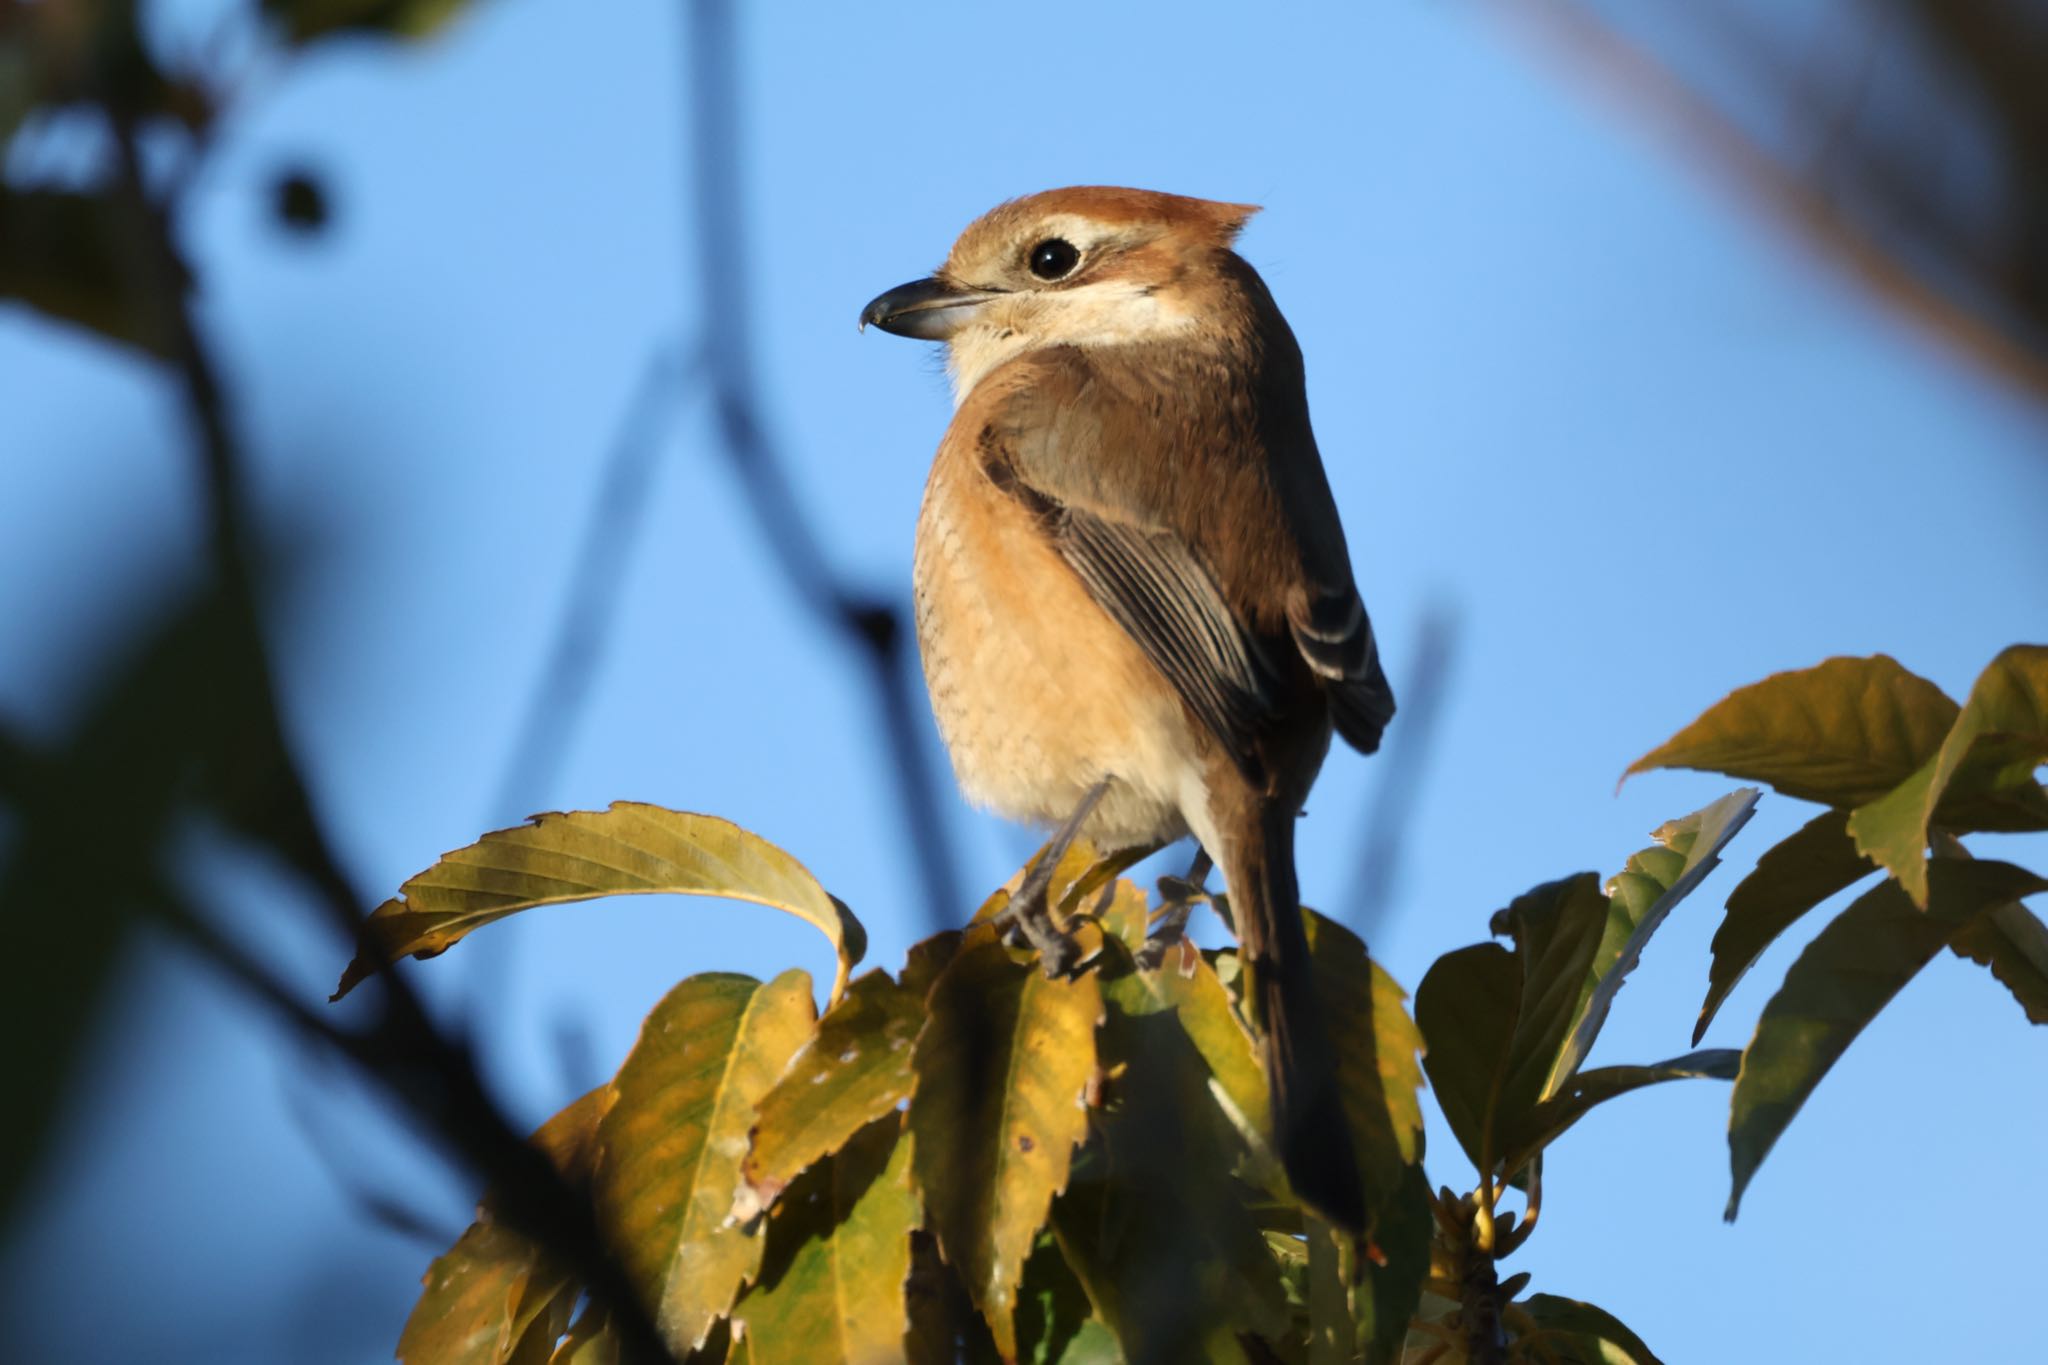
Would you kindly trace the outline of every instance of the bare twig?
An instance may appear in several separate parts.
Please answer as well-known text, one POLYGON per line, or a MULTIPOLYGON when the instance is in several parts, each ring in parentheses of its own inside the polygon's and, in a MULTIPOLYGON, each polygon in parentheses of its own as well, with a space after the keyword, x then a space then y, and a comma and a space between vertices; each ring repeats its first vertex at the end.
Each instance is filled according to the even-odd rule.
MULTIPOLYGON (((516 1129, 489 1095, 467 1049, 437 1030, 402 975, 382 971, 381 1010, 363 1032, 345 1031, 298 1000, 266 966, 189 909, 166 887, 159 899, 169 921, 211 962, 306 1035, 324 1043, 360 1067, 499 1194, 501 1216, 561 1257, 610 1311, 629 1352, 669 1360, 659 1333, 611 1249, 590 1205, 516 1129)), ((119 198, 128 206, 147 292, 162 315, 197 437, 210 519, 212 558, 221 587, 238 609, 255 619, 254 578, 241 498, 242 467, 216 366, 193 317, 185 283, 188 279, 165 208, 151 199, 142 170, 135 115, 109 90, 100 97, 115 137, 119 198)), ((357 939, 360 904, 314 811, 306 783, 280 737, 279 848, 312 883, 330 917, 357 939)), ((252 665, 266 670, 262 696, 273 731, 278 725, 265 659, 252 665)))
POLYGON ((1628 38, 1577 0, 1503 0, 1504 7, 1522 16, 1565 57, 1669 135, 1778 223, 1790 226, 1816 250, 1884 303, 1974 364, 2041 400, 2048 400, 2048 357, 1987 317, 1953 300, 1933 279, 1872 238, 1824 194, 1765 150, 1755 139, 1645 47, 1628 38))
POLYGON ((922 725, 903 614, 896 605, 856 591, 831 567, 815 527, 807 520, 788 480, 787 466, 767 432, 752 368, 745 232, 741 230, 735 45, 730 0, 695 0, 689 8, 689 70, 694 140, 693 208, 698 227, 696 268, 706 329, 716 328, 717 342, 706 346, 707 372, 723 447, 758 528, 787 584, 820 623, 861 649, 891 762, 911 853, 916 859, 932 928, 952 924, 962 905, 946 822, 936 793, 943 789, 922 725))
POLYGON ((1345 919, 1368 943, 1385 918, 1398 887, 1401 861, 1418 801, 1418 791, 1426 775, 1456 657, 1457 629, 1455 613, 1446 605, 1434 604, 1422 616, 1410 672, 1396 693, 1401 708, 1380 767, 1377 785, 1366 812, 1363 838, 1345 919))

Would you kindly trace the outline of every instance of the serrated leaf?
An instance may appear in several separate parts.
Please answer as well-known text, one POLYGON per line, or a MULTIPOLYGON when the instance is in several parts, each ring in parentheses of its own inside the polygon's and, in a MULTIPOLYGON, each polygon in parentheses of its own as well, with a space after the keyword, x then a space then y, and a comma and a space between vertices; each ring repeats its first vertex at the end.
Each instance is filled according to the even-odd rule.
POLYGON ((867 1125, 826 1161, 814 1167, 792 1186, 769 1220, 768 1247, 758 1281, 734 1309, 735 1337, 749 1362, 817 1362, 821 1365, 886 1365, 903 1360, 907 1314, 904 1295, 911 1262, 911 1236, 920 1214, 910 1183, 911 1147, 894 1115, 867 1125))
POLYGON ((1102 1116, 1102 1140, 1053 1209, 1059 1247, 1101 1318, 1133 1361, 1209 1359, 1214 1345, 1245 1332, 1276 1338, 1288 1332, 1289 1318, 1279 1272, 1231 1174, 1239 1151, 1238 1131, 1211 1096, 1208 1068, 1172 1012, 1126 1013, 1112 1000, 1100 1037, 1102 1066, 1117 1077, 1102 1116))
POLYGON ((1610 890, 1608 920, 1594 954, 1571 1033, 1547 1076, 1541 1098, 1557 1093, 1584 1062, 1625 979, 1639 961, 1644 946, 1671 911, 1720 863, 1720 852, 1751 817, 1760 794, 1755 788, 1741 788, 1678 820, 1668 822, 1652 833, 1658 845, 1635 856, 1610 890), (1642 903, 1644 892, 1656 892, 1647 905, 1642 903))
MULTIPOLYGON (((397 1354, 406 1365, 538 1365, 548 1360, 555 1340, 569 1325, 568 1316, 576 1294, 569 1275, 530 1236, 493 1220, 497 1200, 489 1193, 481 1202, 479 1217, 450 1251, 434 1261, 423 1280, 424 1289, 403 1330, 397 1354)), ((596 1129, 612 1098, 609 1087, 598 1087, 564 1109, 536 1131, 531 1140, 573 1185, 586 1182, 594 1155, 596 1129)))
POLYGON ((1697 1045, 1719 1009, 1753 963, 1787 929, 1812 908, 1875 870, 1874 865, 1859 852, 1847 832, 1848 811, 1830 808, 1766 852, 1728 898, 1725 916, 1712 941, 1709 986, 1691 1041, 1697 1045))
POLYGON ((1956 954, 1984 965, 2010 990, 2032 1024, 2048 1024, 2048 925, 2023 905, 2013 903, 1997 907, 1970 923, 1950 943, 1956 954))
POLYGON ((1707 1078, 1734 1081, 1741 1065, 1741 1053, 1734 1049, 1707 1049, 1655 1064, 1610 1066, 1579 1072, 1566 1081, 1563 1088, 1537 1105, 1519 1128, 1503 1134, 1501 1141, 1509 1156, 1504 1166, 1511 1170, 1520 1168, 1600 1103, 1645 1086, 1678 1079, 1707 1078))
POLYGON ((1530 1295, 1518 1305, 1536 1324, 1542 1337, 1522 1344, 1528 1358, 1549 1365, 1661 1365, 1660 1361, 1635 1334, 1606 1311, 1587 1303, 1541 1293, 1530 1295))
POLYGON ((852 966, 866 953, 866 934, 859 922, 788 853, 728 821, 634 802, 615 802, 604 812, 543 813, 522 826, 490 833, 404 883, 399 897, 383 903, 363 924, 364 948, 347 968, 332 999, 339 999, 383 964, 407 955, 434 956, 484 925, 525 909, 620 894, 667 893, 741 899, 786 911, 817 927, 831 942, 839 961, 831 998, 838 999, 852 966))
MULTIPOLYGON (((797 1053, 779 1079, 760 1100, 743 1172, 756 1208, 770 1204, 797 1174, 909 1098, 913 1084, 912 1046, 925 1017, 922 998, 877 969, 860 977, 820 1020, 816 1034, 797 1053)), ((754 1208, 741 1208, 740 1216, 750 1216, 754 1208)))
POLYGON ((1812 1090, 1868 1022, 1934 955, 1983 912, 2048 888, 2048 883, 2025 869, 2001 862, 1940 859, 1930 868, 1930 897, 1926 910, 1917 909, 1898 882, 1887 879, 1856 900, 1807 946, 1762 1014, 1756 1035, 1745 1052, 1732 1099, 1729 1138, 1733 1184, 1726 1216, 1732 1221, 1749 1180, 1812 1090))
POLYGON ((756 1104, 812 1032, 815 1016, 809 976, 794 968, 764 985, 735 974, 705 974, 682 981, 649 1015, 613 1086, 617 1098, 599 1125, 593 1196, 623 1265, 651 1309, 666 1340, 681 1353, 696 1349, 761 1262, 760 1229, 729 1221, 756 1104))
POLYGON ((1502 1154, 1491 1140, 1493 1117, 1519 1014, 1523 973, 1513 954, 1497 943, 1480 943, 1439 956, 1417 989, 1415 1017, 1425 1041, 1423 1064, 1443 1115, 1472 1163, 1481 1169, 1502 1154))
POLYGON ((917 1076, 908 1117, 915 1140, 914 1179, 943 1255, 956 1268, 1003 1355, 1015 1354, 1013 1311, 1024 1262, 1054 1196, 1066 1186, 1073 1150, 1087 1134, 1087 1112, 1082 1100, 1096 1063, 1095 1031, 1104 1009, 1095 975, 1048 981, 1033 965, 1020 964, 992 937, 971 938, 935 980, 913 1060, 917 1076))
POLYGON ((1732 692, 1671 739, 1630 765, 1623 777, 1657 768, 1693 768, 1766 783, 1787 796, 1847 807, 1870 801, 1903 781, 1936 752, 1957 714, 1956 704, 1930 682, 1911 673, 1886 655, 1832 658, 1813 668, 1777 674, 1732 692))
POLYGON ((1106 1341, 1110 1360, 1122 1360, 1113 1335, 1093 1316, 1093 1307, 1077 1278, 1068 1266, 1053 1234, 1048 1230, 1040 1233, 1025 1268, 1016 1315, 1019 1365, 1056 1365, 1061 1361, 1090 1358, 1090 1347, 1076 1342, 1091 1324, 1100 1330, 1099 1340, 1106 1341))
POLYGON ((1847 826, 1859 850, 1897 877, 1916 905, 1927 904, 1927 848, 1932 824, 1946 797, 1986 797, 2002 791, 2040 789, 2032 774, 2048 757, 2048 646, 2014 646, 2002 651, 1977 679, 1966 702, 1934 753, 1891 790, 1858 805, 1847 826))

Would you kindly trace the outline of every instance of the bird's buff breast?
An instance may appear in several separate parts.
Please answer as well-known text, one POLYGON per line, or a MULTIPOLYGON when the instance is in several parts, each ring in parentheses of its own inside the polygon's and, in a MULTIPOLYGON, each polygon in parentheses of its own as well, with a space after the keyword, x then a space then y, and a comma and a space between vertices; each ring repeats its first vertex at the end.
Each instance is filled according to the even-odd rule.
POLYGON ((935 717, 961 785, 969 799, 1016 820, 1050 826, 1064 820, 1092 785, 1107 777, 1113 782, 1084 831, 1105 849, 1179 837, 1185 830, 1182 799, 1202 771, 1182 705, 1134 642, 1096 605, 1023 508, 950 448, 943 449, 929 479, 917 532, 914 577, 919 646, 935 717))

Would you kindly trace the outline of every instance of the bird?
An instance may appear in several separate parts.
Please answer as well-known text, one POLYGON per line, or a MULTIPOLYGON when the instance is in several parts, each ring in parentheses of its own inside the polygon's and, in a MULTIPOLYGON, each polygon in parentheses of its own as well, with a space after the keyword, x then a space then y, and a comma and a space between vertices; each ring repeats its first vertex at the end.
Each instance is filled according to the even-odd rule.
MULTIPOLYGON (((966 227, 936 272, 878 295, 860 313, 861 326, 944 344, 955 407, 926 481, 913 552, 914 615, 922 665, 938 729, 966 797, 1015 821, 1057 829, 1055 847, 1082 836, 1104 851, 1161 845, 1190 834, 1224 875, 1270 1089, 1274 1142, 1296 1195, 1340 1226, 1361 1228, 1365 1203, 1299 907, 1294 827, 1335 735, 1372 754, 1396 709, 1311 427, 1301 349, 1260 275, 1233 247, 1256 206, 1115 186, 1049 189, 1000 204, 966 227)), ((1025 881, 1021 925, 1055 972, 1072 964, 1042 905, 1044 886, 1025 881)))

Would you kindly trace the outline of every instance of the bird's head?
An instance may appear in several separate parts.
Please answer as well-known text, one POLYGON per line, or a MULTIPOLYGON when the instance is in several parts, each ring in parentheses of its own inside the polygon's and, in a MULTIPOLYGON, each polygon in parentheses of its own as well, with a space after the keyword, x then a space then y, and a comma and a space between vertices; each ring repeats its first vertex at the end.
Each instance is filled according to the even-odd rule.
POLYGON ((1015 355, 1053 345, 1112 345, 1187 336, 1213 311, 1214 291, 1224 284, 1223 257, 1255 207, 1113 187, 1076 187, 1043 192, 1000 205, 972 223, 956 241, 945 263, 930 276, 887 291, 863 308, 860 321, 899 335, 946 342, 956 395, 964 397, 981 377, 1015 355))

